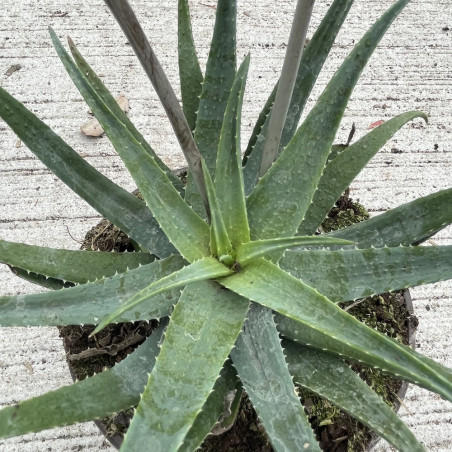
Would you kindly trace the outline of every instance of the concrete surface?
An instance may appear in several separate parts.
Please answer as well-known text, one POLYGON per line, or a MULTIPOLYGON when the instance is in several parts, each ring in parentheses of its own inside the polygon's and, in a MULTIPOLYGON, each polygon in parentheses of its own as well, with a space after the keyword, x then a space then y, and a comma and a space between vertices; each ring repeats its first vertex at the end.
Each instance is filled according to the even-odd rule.
MULTIPOLYGON (((451 186, 452 154, 452 71, 451 61, 452 37, 452 0, 414 0, 400 16, 382 42, 354 93, 343 121, 338 141, 344 141, 353 122, 357 129, 356 137, 362 136, 371 123, 411 109, 420 109, 430 116, 429 126, 415 120, 396 135, 368 165, 352 186, 352 196, 364 203, 374 215, 420 196, 451 186)), ((183 165, 181 154, 152 89, 114 20, 100 0, 48 0, 3 0, 0 10, 0 84, 44 120, 94 166, 127 189, 133 189, 133 183, 106 139, 87 139, 78 129, 88 119, 87 108, 66 75, 50 43, 47 27, 51 25, 60 37, 70 35, 114 94, 124 93, 130 100, 130 116, 165 161, 174 168, 183 165), (6 71, 14 64, 21 64, 21 69, 7 76, 6 71)), ((46 170, 4 124, 0 122, 0 238, 34 244, 77 249, 84 234, 98 219, 98 215, 46 170)), ((250 51, 252 60, 245 102, 243 137, 244 144, 259 111, 277 77, 281 65, 295 0, 239 2, 238 27, 238 53, 240 58, 250 51)), ((54 328, 29 328, 27 338, 16 328, 0 329, 0 405, 7 405, 70 383, 58 334, 54 328)), ((416 314, 421 321, 417 337, 418 350, 452 368, 450 329, 452 283, 446 282, 412 290, 416 314)), ((452 451, 452 405, 425 391, 411 386, 400 414, 429 451, 452 451)), ((112 450, 91 422, 80 425, 56 429, 0 442, 0 451, 91 451, 112 450)), ((176 2, 168 0, 132 1, 172 82, 177 85, 176 2)), ((391 4, 392 0, 357 0, 313 94, 318 94, 341 60, 372 22, 391 4)), ((194 20, 194 31, 200 57, 205 64, 215 9, 215 0, 190 1, 194 20)), ((0 266, 1 294, 30 293, 37 289, 11 275, 5 266, 0 266)), ((450 227, 437 235, 430 244, 452 244, 452 231, 450 227)), ((317 25, 329 2, 317 1, 312 22, 317 25)), ((381 443, 378 451, 390 450, 381 443)))

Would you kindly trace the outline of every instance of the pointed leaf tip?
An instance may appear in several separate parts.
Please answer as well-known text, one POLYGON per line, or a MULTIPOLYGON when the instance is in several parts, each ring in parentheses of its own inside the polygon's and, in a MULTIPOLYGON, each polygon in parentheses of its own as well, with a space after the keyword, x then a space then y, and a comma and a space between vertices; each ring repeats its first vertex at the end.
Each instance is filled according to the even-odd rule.
POLYGON ((283 251, 293 247, 326 246, 324 247, 335 245, 353 245, 354 242, 347 240, 338 241, 328 240, 328 238, 324 236, 301 236, 299 237, 291 237, 253 241, 242 244, 237 248, 236 259, 238 263, 242 266, 246 265, 255 260, 261 257, 272 255, 276 251, 283 251))

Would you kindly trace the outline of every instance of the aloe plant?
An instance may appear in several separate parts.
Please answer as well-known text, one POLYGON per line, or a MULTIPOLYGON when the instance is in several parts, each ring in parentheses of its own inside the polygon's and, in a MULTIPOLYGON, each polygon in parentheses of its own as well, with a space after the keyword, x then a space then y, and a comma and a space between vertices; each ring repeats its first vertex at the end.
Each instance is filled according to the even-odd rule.
POLYGON ((351 93, 378 42, 409 0, 397 0, 361 39, 337 71, 302 124, 298 127, 303 107, 353 1, 335 0, 303 52, 304 40, 314 0, 299 0, 281 77, 259 117, 242 160, 240 141, 241 112, 249 61, 248 55, 237 69, 235 42, 236 0, 218 0, 215 28, 205 74, 201 72, 194 46, 187 0, 179 0, 179 59, 183 108, 179 104, 128 2, 106 1, 128 38, 163 103, 188 162, 189 172, 186 187, 165 165, 120 108, 70 40, 71 57, 51 29, 51 39, 64 66, 132 175, 145 201, 133 196, 99 173, 23 105, 0 88, 0 116, 39 159, 65 183, 135 241, 140 251, 120 254, 43 248, 0 240, 0 261, 10 266, 18 275, 55 290, 37 294, 0 297, 0 322, 2 326, 96 324, 94 335, 110 323, 157 319, 161 326, 122 363, 90 378, 0 410, 0 438, 103 417, 136 405, 135 413, 120 450, 196 450, 224 413, 225 401, 245 390, 254 406, 275 450, 320 450, 297 395, 297 384, 321 395, 354 416, 399 449, 412 452, 425 449, 390 408, 349 369, 348 362, 362 362, 452 400, 452 371, 362 324, 337 305, 366 296, 452 278, 452 246, 418 246, 452 221, 452 188, 421 198, 357 225, 319 236, 316 231, 335 201, 369 160, 401 126, 416 118, 428 119, 422 112, 410 111, 391 119, 346 148, 332 144, 351 93))

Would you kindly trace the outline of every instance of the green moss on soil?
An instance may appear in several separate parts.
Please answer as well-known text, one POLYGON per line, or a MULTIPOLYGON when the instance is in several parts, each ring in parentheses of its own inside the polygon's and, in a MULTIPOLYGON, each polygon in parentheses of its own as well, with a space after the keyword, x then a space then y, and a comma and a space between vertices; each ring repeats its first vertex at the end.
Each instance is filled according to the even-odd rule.
POLYGON ((326 233, 335 230, 344 228, 365 220, 369 218, 369 214, 365 208, 360 204, 351 200, 348 195, 344 195, 337 201, 335 206, 331 209, 327 218, 322 223, 320 228, 322 233, 326 233))

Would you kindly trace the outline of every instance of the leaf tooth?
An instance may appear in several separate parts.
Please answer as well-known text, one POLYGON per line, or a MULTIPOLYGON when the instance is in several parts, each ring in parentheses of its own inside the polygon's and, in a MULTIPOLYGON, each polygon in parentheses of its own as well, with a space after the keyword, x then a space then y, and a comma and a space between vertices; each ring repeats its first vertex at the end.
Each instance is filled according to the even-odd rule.
MULTIPOLYGON (((285 349, 282 343, 282 338, 280 334, 278 334, 278 337, 279 343, 283 353, 285 365, 287 369, 293 384, 294 384, 294 394, 300 399, 297 389, 296 383, 294 379, 294 377, 290 372, 289 367, 286 360, 286 356, 285 349)), ((272 317, 275 324, 277 324, 275 315, 273 314, 272 313, 272 317)))

